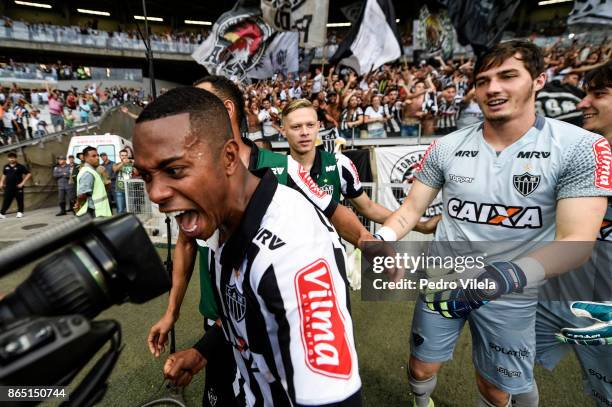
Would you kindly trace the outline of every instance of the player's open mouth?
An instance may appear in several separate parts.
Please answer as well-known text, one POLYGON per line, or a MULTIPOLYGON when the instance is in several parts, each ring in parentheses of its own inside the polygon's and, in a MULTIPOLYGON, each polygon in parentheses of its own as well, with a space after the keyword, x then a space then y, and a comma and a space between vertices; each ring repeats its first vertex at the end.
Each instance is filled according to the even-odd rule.
POLYGON ((198 228, 199 213, 194 210, 182 210, 178 211, 166 212, 166 215, 170 217, 174 217, 179 225, 179 226, 184 233, 189 234, 196 232, 198 228))
POLYGON ((583 119, 589 119, 597 115, 597 113, 583 113, 583 119))

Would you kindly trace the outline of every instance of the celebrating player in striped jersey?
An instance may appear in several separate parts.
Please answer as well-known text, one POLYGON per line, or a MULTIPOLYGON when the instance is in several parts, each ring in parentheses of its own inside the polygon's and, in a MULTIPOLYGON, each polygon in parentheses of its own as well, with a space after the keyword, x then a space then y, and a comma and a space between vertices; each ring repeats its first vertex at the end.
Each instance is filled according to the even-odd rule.
POLYGON ((219 228, 220 242, 211 271, 216 299, 223 327, 214 326, 195 347, 170 355, 164 367, 164 374, 177 385, 186 385, 215 351, 218 341, 228 340, 232 344, 234 357, 240 372, 240 388, 247 405, 319 405, 356 406, 361 404, 359 375, 350 314, 348 310, 348 289, 344 282, 345 252, 333 227, 323 215, 299 193, 279 184, 270 171, 259 178, 250 173, 241 160, 238 144, 233 138, 230 120, 221 101, 208 91, 192 88, 180 88, 168 92, 146 107, 139 117, 135 130, 136 165, 145 180, 150 199, 159 205, 160 211, 175 214, 185 237, 207 239, 219 228))

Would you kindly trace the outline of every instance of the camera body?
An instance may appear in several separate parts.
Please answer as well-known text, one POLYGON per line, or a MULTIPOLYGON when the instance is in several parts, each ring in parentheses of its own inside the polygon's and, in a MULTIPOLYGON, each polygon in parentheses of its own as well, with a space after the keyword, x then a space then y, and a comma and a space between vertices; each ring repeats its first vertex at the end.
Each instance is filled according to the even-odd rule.
POLYGON ((111 346, 72 394, 68 405, 92 405, 103 396, 106 382, 119 356, 121 348, 121 330, 117 321, 91 321, 99 313, 113 305, 126 302, 143 303, 168 291, 170 287, 169 275, 139 220, 133 215, 126 214, 108 218, 90 219, 74 219, 33 239, 18 243, 0 252, 0 276, 7 274, 28 263, 49 253, 55 252, 36 265, 30 276, 13 291, 0 301, 0 385, 29 385, 66 386, 109 340, 111 346))

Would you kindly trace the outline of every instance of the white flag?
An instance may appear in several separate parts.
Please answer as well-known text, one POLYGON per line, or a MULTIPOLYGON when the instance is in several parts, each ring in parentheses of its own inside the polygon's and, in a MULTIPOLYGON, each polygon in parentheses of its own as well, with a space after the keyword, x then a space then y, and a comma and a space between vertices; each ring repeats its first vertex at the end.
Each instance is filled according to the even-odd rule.
POLYGON ((391 0, 367 0, 366 6, 362 11, 358 24, 354 25, 346 38, 340 45, 330 62, 348 66, 355 70, 359 76, 376 69, 384 64, 398 59, 402 53, 395 18, 395 13, 391 0))
POLYGON ((304 48, 311 48, 324 46, 326 41, 326 27, 328 14, 329 0, 261 0, 261 8, 264 20, 277 31, 296 31, 300 33, 299 45, 304 48))

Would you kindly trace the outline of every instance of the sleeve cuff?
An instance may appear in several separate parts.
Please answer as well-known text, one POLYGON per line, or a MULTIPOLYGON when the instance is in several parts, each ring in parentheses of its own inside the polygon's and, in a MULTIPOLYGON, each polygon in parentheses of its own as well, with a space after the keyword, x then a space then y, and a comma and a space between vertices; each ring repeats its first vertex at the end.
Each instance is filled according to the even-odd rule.
POLYGON ((204 335, 193 347, 208 361, 210 356, 214 351, 215 352, 218 346, 217 346, 221 341, 225 340, 221 327, 216 324, 206 331, 204 335))
POLYGON ((330 203, 327 207, 323 212, 324 214, 328 219, 332 217, 336 210, 338 206, 338 202, 331 198, 330 203))

